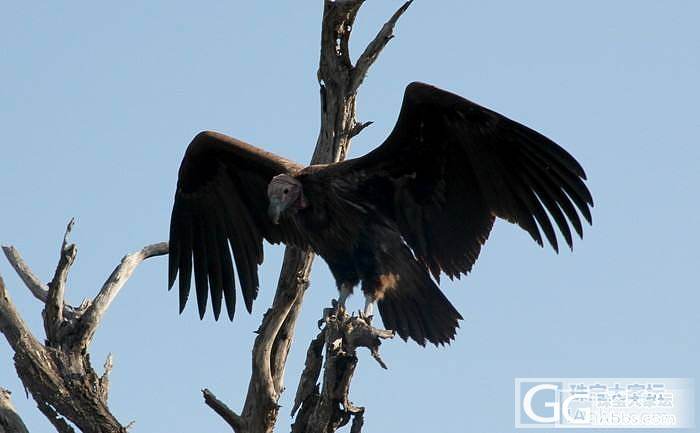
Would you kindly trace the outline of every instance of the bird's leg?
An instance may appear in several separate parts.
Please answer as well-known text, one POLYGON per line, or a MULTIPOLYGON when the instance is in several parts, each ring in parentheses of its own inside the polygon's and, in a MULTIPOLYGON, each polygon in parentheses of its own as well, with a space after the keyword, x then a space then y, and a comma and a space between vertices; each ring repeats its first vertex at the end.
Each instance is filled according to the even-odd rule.
POLYGON ((347 299, 353 292, 353 286, 349 284, 345 283, 342 283, 339 289, 338 308, 339 309, 345 309, 345 303, 347 299))
POLYGON ((346 309, 345 304, 347 299, 353 292, 353 285, 348 283, 341 283, 339 290, 340 294, 339 294, 337 310, 338 315, 345 314, 346 309))
POLYGON ((373 309, 374 301, 373 297, 366 295, 365 296, 365 305, 363 310, 360 315, 363 318, 369 323, 370 323, 373 315, 373 309))
POLYGON ((350 283, 341 283, 338 288, 339 292, 338 300, 333 299, 331 303, 331 308, 324 308, 323 318, 318 321, 318 326, 320 330, 325 322, 326 323, 330 317, 334 316, 341 319, 343 316, 347 316, 345 305, 347 298, 352 294, 354 285, 350 283))

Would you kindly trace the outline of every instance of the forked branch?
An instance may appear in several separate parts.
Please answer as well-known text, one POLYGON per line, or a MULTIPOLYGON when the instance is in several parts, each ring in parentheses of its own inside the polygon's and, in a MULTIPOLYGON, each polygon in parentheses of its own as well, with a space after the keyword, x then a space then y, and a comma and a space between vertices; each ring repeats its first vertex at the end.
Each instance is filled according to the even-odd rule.
POLYGON ((69 306, 64 301, 68 272, 77 252, 76 246, 67 242, 73 223, 71 219, 65 234, 57 267, 52 280, 46 287, 42 285, 14 247, 2 247, 8 259, 33 294, 44 303, 43 315, 47 341, 46 345, 39 342, 24 322, 14 306, 1 277, 0 280, 0 329, 15 353, 14 360, 18 375, 40 409, 60 433, 75 432, 65 419, 70 421, 84 433, 125 433, 127 428, 118 422, 108 408, 109 373, 112 367, 111 354, 106 360, 104 373, 100 376, 92 368, 87 348, 108 306, 131 275, 138 264, 147 258, 168 253, 168 243, 150 245, 124 257, 95 298, 77 308, 69 306))

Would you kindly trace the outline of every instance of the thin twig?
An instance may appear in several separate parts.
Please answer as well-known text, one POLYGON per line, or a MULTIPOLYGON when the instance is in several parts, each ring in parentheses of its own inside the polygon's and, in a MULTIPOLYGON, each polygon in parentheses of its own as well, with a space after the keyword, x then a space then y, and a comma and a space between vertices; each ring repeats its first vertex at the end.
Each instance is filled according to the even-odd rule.
POLYGON ((168 242, 162 242, 149 245, 136 252, 126 255, 117 266, 102 287, 100 291, 91 304, 86 310, 79 324, 79 328, 77 332, 80 337, 80 344, 83 348, 87 348, 95 331, 99 325, 100 321, 114 299, 140 263, 149 258, 168 254, 168 242))
MULTIPOLYGON (((46 303, 48 299, 48 286, 39 279, 22 257, 18 250, 13 245, 4 245, 2 249, 8 261, 34 297, 43 303, 46 303)), ((70 320, 76 317, 81 308, 76 309, 64 302, 63 309, 63 313, 65 318, 70 320)))
MULTIPOLYGON (((110 374, 113 368, 113 357, 112 353, 109 353, 106 359, 103 367, 104 371, 102 375, 99 380, 101 387, 103 398, 106 401, 108 397, 110 381, 110 374)), ((129 426, 126 427, 128 430, 129 426)))
POLYGON ((350 136, 351 138, 356 136, 360 134, 365 128, 373 124, 375 122, 371 121, 366 121, 368 122, 360 123, 356 123, 355 125, 350 132, 350 136))
POLYGON ((364 51, 358 59, 352 74, 352 83, 350 89, 351 93, 355 93, 362 83, 370 67, 375 61, 380 53, 390 40, 394 37, 393 30, 398 20, 408 8, 411 4, 413 0, 409 0, 402 5, 383 26, 373 40, 369 43, 364 51))
POLYGON ((41 281, 33 272, 21 256, 18 250, 13 246, 4 245, 2 248, 8 261, 31 292, 36 298, 45 303, 48 298, 48 286, 41 281))
POLYGON ((202 392, 204 397, 205 403, 224 419, 233 429, 236 432, 244 431, 245 420, 233 411, 225 404, 218 399, 209 389, 203 389, 202 392))
POLYGON ((44 325, 49 344, 54 345, 58 340, 58 334, 64 319, 63 311, 66 283, 69 271, 75 259, 77 252, 76 244, 69 244, 68 239, 74 223, 73 217, 69 222, 66 229, 61 247, 59 261, 53 278, 48 285, 48 296, 44 311, 44 325))

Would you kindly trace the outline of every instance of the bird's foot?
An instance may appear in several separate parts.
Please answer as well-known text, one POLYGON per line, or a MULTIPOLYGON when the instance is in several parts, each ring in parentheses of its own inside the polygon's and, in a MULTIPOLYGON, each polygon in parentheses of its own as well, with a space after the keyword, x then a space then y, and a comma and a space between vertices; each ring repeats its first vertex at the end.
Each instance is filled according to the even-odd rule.
POLYGON ((363 310, 359 310, 358 313, 358 317, 362 319, 369 325, 371 325, 372 320, 374 316, 373 315, 372 313, 368 314, 363 310))
POLYGON ((348 317, 348 314, 345 308, 341 303, 334 299, 332 299, 330 308, 324 308, 323 313, 323 317, 319 320, 317 324, 320 330, 331 318, 335 318, 339 320, 342 320, 348 317))
POLYGON ((365 347, 369 349, 373 358, 379 363, 381 367, 387 369, 386 365, 379 355, 379 348, 381 340, 394 338, 395 333, 391 330, 374 328, 371 324, 373 318, 372 311, 372 303, 368 302, 364 309, 350 315, 342 304, 332 299, 332 305, 323 310, 323 317, 318 321, 319 329, 323 329, 313 344, 331 345, 331 352, 337 356, 341 354, 355 354, 357 347, 365 347))
POLYGON ((342 319, 348 317, 348 313, 343 302, 332 300, 332 305, 335 309, 335 315, 338 319, 342 319))

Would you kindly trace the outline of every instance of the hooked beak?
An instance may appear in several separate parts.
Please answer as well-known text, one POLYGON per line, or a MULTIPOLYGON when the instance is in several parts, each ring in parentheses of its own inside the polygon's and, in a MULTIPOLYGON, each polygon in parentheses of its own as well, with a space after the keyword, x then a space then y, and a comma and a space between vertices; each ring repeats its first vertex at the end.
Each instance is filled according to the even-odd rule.
POLYGON ((279 220, 281 215, 284 210, 284 205, 281 200, 275 197, 271 197, 269 200, 268 215, 271 220, 274 224, 279 224, 279 220))

